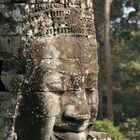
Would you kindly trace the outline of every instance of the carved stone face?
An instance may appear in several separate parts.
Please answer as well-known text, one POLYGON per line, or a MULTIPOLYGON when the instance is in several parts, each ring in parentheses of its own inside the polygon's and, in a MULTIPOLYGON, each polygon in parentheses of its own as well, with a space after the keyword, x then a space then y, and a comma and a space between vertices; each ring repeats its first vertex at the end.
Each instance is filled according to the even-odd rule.
POLYGON ((66 139, 71 139, 71 140, 75 139, 77 140, 86 139, 87 133, 89 129, 92 125, 96 117, 97 113, 97 95, 94 90, 90 89, 82 89, 77 86, 77 90, 71 91, 73 90, 67 91, 65 91, 61 96, 61 111, 60 116, 56 117, 56 119, 54 127, 54 136, 55 134, 57 138, 58 137, 66 139))
POLYGON ((39 127, 39 131, 35 129, 34 131, 41 132, 41 136, 43 140, 48 140, 51 136, 52 140, 58 139, 81 140, 86 138, 88 131, 92 125, 96 118, 98 106, 97 78, 98 68, 97 63, 96 48, 90 45, 90 40, 82 36, 80 40, 74 37, 65 37, 65 39, 60 37, 54 37, 47 39, 34 41, 34 48, 31 53, 34 54, 34 61, 27 62, 27 66, 29 70, 26 77, 24 82, 23 93, 23 100, 21 108, 21 112, 25 120, 25 116, 30 117, 34 117, 41 122, 39 127), (32 98, 32 102, 28 101, 32 98), (29 109, 28 112, 25 107, 29 109))
MULTIPOLYGON (((89 46, 85 44, 89 42, 85 38, 81 38, 84 40, 79 43, 75 44, 70 43, 70 39, 65 39, 65 44, 68 44, 69 48, 74 48, 74 51, 68 52, 68 50, 64 50, 66 51, 62 52, 68 56, 69 53, 69 57, 68 59, 67 57, 67 62, 71 62, 68 66, 63 69, 65 73, 60 75, 62 92, 60 88, 60 92, 58 93, 59 97, 60 106, 60 111, 58 115, 56 118, 54 126, 54 133, 55 137, 66 139, 71 139, 71 140, 75 139, 77 140, 86 139, 86 136, 89 129, 92 125, 96 117, 97 113, 98 100, 97 85, 97 63, 92 64, 93 60, 93 58, 88 58, 89 55, 93 56, 93 52, 89 52, 92 51, 88 48, 92 48, 89 46), (81 48, 83 48, 82 50, 81 52, 81 48), (87 52, 84 51, 86 50, 87 52)), ((60 65, 64 62, 62 62, 65 58, 60 57, 63 59, 60 63, 60 65)), ((74 41, 72 37, 72 42, 74 43, 74 41)))

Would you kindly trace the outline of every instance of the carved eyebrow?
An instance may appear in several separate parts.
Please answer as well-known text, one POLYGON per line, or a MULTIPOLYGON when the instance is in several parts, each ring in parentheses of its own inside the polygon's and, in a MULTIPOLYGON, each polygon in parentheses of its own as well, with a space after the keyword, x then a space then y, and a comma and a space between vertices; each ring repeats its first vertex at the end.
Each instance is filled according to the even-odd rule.
POLYGON ((73 76, 77 76, 80 75, 72 72, 60 70, 57 69, 55 70, 62 74, 73 76))

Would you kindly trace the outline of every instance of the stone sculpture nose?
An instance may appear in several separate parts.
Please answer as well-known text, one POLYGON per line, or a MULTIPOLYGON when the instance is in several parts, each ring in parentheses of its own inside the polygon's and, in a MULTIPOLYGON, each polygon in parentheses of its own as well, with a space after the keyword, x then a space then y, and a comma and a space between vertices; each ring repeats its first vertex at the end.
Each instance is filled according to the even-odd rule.
POLYGON ((85 110, 85 107, 83 111, 82 108, 83 110, 82 106, 80 110, 79 110, 73 105, 68 105, 66 108, 65 112, 64 113, 64 117, 70 120, 77 121, 81 121, 79 122, 85 121, 90 119, 90 114, 88 110, 89 109, 85 110))
POLYGON ((68 100, 70 101, 66 104, 65 109, 63 114, 65 118, 70 119, 77 121, 84 121, 89 120, 91 116, 90 112, 86 99, 81 96, 77 97, 75 97, 70 100, 68 100))

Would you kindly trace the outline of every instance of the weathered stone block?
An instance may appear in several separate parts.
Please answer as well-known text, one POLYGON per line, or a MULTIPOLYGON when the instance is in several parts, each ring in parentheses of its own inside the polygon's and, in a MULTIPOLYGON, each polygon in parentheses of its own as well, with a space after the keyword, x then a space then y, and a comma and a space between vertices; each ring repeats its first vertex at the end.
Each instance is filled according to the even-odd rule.
POLYGON ((48 72, 48 70, 55 70, 61 73, 68 74, 76 74, 80 75, 85 74, 92 73, 96 75, 98 73, 98 69, 97 60, 93 61, 89 61, 83 62, 85 61, 80 61, 80 59, 76 58, 78 59, 62 59, 53 58, 49 59, 27 59, 26 62, 27 62, 26 65, 27 70, 29 73, 34 70, 40 69, 40 71, 42 70, 44 72, 48 72), (34 69, 35 68, 37 69, 34 69))
MULTIPOLYGON (((75 37, 49 37, 48 39, 44 37, 39 38, 41 39, 29 39, 29 41, 25 43, 25 47, 23 51, 25 52, 27 57, 36 59, 45 58, 50 58, 48 59, 56 58, 65 59, 70 58, 74 59, 78 58, 82 61, 86 62, 87 61, 95 61, 93 60, 97 59, 97 49, 95 45, 93 47, 93 45, 91 46, 88 40, 84 37, 80 37, 80 39, 76 39, 75 37), (74 43, 75 42, 77 43, 74 43)), ((28 41, 28 38, 27 39, 28 41)))
POLYGON ((8 133, 10 134, 9 132, 11 129, 13 121, 13 117, 15 114, 16 99, 16 95, 15 93, 5 92, 0 92, 0 139, 2 140, 7 139, 8 133))
POLYGON ((48 117, 52 117, 57 116, 59 115, 61 110, 60 109, 60 105, 59 94, 55 94, 54 96, 52 92, 36 92, 35 95, 36 93, 40 101, 40 104, 41 102, 42 106, 46 106, 44 108, 45 110, 43 112, 44 115, 48 117), (56 107, 57 105, 57 109, 56 107))
POLYGON ((23 22, 24 17, 23 14, 23 5, 21 4, 0 4, 0 21, 1 25, 3 23, 14 23, 23 22))
POLYGON ((17 24, 11 23, 13 24, 9 23, 6 23, 2 24, 1 22, 0 29, 0 36, 5 35, 10 36, 14 35, 12 36, 16 35, 14 36, 18 35, 16 36, 21 35, 22 35, 22 24, 21 23, 17 24))
POLYGON ((62 60, 62 63, 57 67, 61 70, 59 71, 64 71, 68 72, 71 71, 69 72, 74 73, 83 74, 81 73, 85 74, 88 73, 86 74, 90 73, 88 74, 92 73, 96 75, 98 72, 98 66, 96 62, 98 61, 95 61, 83 62, 78 59, 74 60, 76 59, 69 59, 67 60, 62 60))
MULTIPOLYGON (((25 84, 28 90, 29 89, 35 91, 59 91, 57 92, 63 91, 63 79, 64 79, 73 75, 83 75, 85 78, 85 84, 86 88, 97 87, 97 82, 96 84, 97 78, 96 76, 98 72, 98 67, 97 62, 93 62, 88 63, 86 62, 79 66, 79 64, 73 59, 63 60, 61 59, 60 58, 58 67, 56 67, 55 63, 58 61, 54 59, 40 59, 42 60, 36 59, 27 59, 27 62, 25 66, 26 67, 26 71, 25 72, 27 76, 26 77, 24 80, 25 84), (91 84, 92 82, 92 86, 91 84)), ((10 61, 6 61, 3 65, 5 64, 5 67, 3 68, 7 69, 7 72, 8 73, 16 73, 16 70, 18 71, 18 69, 17 69, 13 69, 17 67, 12 67, 13 65, 10 66, 9 64, 7 67, 6 62, 8 65, 8 62, 11 63, 10 61), (8 69, 9 66, 9 71, 8 69)), ((11 87, 13 83, 11 83, 11 87)), ((6 72, 2 72, 5 73, 6 73, 6 72)))
POLYGON ((21 66, 19 60, 12 58, 14 59, 3 60, 2 67, 2 74, 21 74, 23 72, 22 67, 23 69, 22 64, 21 66))
MULTIPOLYGON (((21 36, 0 36, 0 59, 8 59, 13 58, 17 56, 18 56, 19 52, 19 50, 22 46, 21 36)), ((1 31, 1 27, 0 29, 1 31)), ((9 32, 8 33, 9 35, 9 32)))
POLYGON ((17 92, 17 91, 21 91, 21 86, 23 79, 23 75, 13 74, 4 74, 6 75, 2 75, 0 76, 1 80, 4 85, 6 89, 6 91, 17 92))
POLYGON ((10 118, 8 119, 12 118, 15 112, 16 100, 16 93, 4 92, 0 92, 0 117, 3 118, 10 118))

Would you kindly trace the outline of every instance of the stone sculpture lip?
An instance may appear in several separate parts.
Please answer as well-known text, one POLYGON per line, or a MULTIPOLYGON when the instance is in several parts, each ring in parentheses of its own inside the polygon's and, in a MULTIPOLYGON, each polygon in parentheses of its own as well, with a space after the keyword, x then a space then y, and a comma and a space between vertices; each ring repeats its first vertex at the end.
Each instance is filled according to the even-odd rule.
POLYGON ((78 133, 82 132, 86 130, 90 124, 89 119, 88 121, 82 122, 72 122, 60 123, 56 123, 54 127, 54 131, 59 132, 73 132, 78 133))

